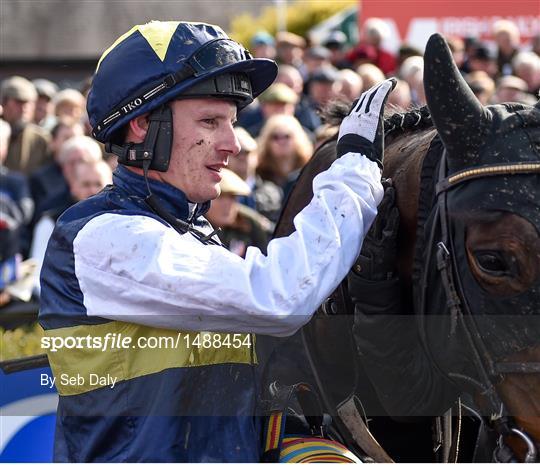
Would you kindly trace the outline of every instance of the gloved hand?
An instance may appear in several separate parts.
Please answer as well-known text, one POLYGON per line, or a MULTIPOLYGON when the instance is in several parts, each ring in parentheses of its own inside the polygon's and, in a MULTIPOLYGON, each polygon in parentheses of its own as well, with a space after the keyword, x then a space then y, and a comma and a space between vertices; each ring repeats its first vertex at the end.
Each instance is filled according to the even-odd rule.
POLYGON ((369 231, 364 240, 360 254, 352 269, 351 274, 362 278, 369 281, 379 281, 392 279, 396 265, 397 251, 397 235, 399 227, 399 212, 395 202, 395 191, 390 178, 382 181, 383 186, 385 190, 383 199, 379 205, 377 215, 369 231))
POLYGON ((396 85, 397 80, 393 78, 384 81, 366 91, 353 104, 350 112, 343 120, 340 126, 337 147, 337 156, 339 157, 349 152, 360 152, 371 160, 377 162, 382 169, 383 156, 384 152, 384 124, 383 119, 384 107, 389 94, 396 85))

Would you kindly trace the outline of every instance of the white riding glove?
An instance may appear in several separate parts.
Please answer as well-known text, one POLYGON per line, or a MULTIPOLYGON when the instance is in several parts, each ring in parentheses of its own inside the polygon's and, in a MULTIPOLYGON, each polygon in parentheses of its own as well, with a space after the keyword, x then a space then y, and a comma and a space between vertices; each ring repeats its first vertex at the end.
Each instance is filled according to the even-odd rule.
POLYGON ((358 100, 354 101, 350 113, 343 120, 340 126, 337 147, 337 156, 339 157, 350 152, 360 152, 371 160, 377 162, 382 170, 382 166, 384 151, 384 123, 383 119, 384 107, 390 93, 397 83, 396 79, 392 78, 376 85, 363 93, 358 100))

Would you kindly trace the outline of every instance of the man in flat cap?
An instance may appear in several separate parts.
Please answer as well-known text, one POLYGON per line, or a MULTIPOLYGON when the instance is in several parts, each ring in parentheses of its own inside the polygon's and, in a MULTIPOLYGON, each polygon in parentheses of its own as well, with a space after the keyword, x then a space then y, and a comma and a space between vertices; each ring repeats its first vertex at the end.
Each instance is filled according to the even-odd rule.
POLYGON ((49 160, 48 147, 49 136, 46 131, 31 123, 33 119, 35 103, 37 99, 37 93, 34 85, 24 77, 14 76, 3 81, 0 87, 0 93, 3 110, 3 119, 10 125, 11 133, 5 165, 9 169, 21 172, 28 175, 44 164, 49 160))
POLYGON ((285 31, 281 31, 276 34, 276 40, 277 60, 279 64, 288 64, 297 67, 303 67, 303 58, 304 50, 306 47, 306 42, 304 38, 291 32, 285 31))
POLYGON ((55 123, 54 112, 54 106, 53 99, 58 92, 58 87, 54 82, 41 78, 32 81, 36 89, 38 97, 35 106, 33 121, 35 124, 45 128, 49 128, 53 127, 55 123))

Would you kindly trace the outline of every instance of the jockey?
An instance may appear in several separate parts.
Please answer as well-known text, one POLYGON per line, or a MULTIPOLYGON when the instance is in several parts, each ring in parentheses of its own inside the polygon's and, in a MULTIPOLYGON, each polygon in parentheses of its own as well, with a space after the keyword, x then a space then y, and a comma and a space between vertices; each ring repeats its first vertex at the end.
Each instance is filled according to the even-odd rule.
POLYGON ((278 68, 272 60, 252 58, 248 51, 225 35, 219 27, 200 23, 154 21, 131 29, 106 50, 98 63, 87 105, 93 136, 120 159, 112 184, 96 195, 71 207, 60 217, 48 245, 41 276, 40 323, 46 331, 44 339, 59 395, 54 459, 58 461, 163 461, 167 462, 258 461, 260 456, 260 428, 257 419, 254 333, 278 336, 290 335, 308 321, 318 306, 346 275, 375 216, 384 192, 379 179, 383 153, 382 110, 395 81, 388 80, 367 92, 343 122, 338 147, 340 158, 325 172, 314 178, 314 199, 295 219, 296 233, 270 242, 267 256, 250 246, 244 260, 220 246, 203 215, 220 192, 221 171, 240 149, 233 127, 238 113, 273 82, 278 68))

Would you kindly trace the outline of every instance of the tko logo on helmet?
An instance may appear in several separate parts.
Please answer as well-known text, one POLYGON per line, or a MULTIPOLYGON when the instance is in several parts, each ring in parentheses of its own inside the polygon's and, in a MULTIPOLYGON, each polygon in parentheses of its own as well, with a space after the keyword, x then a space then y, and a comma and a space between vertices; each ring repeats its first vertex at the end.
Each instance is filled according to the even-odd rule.
POLYGON ((125 114, 127 114, 133 111, 139 107, 145 101, 141 98, 136 98, 130 102, 123 106, 122 106, 120 110, 125 114))

